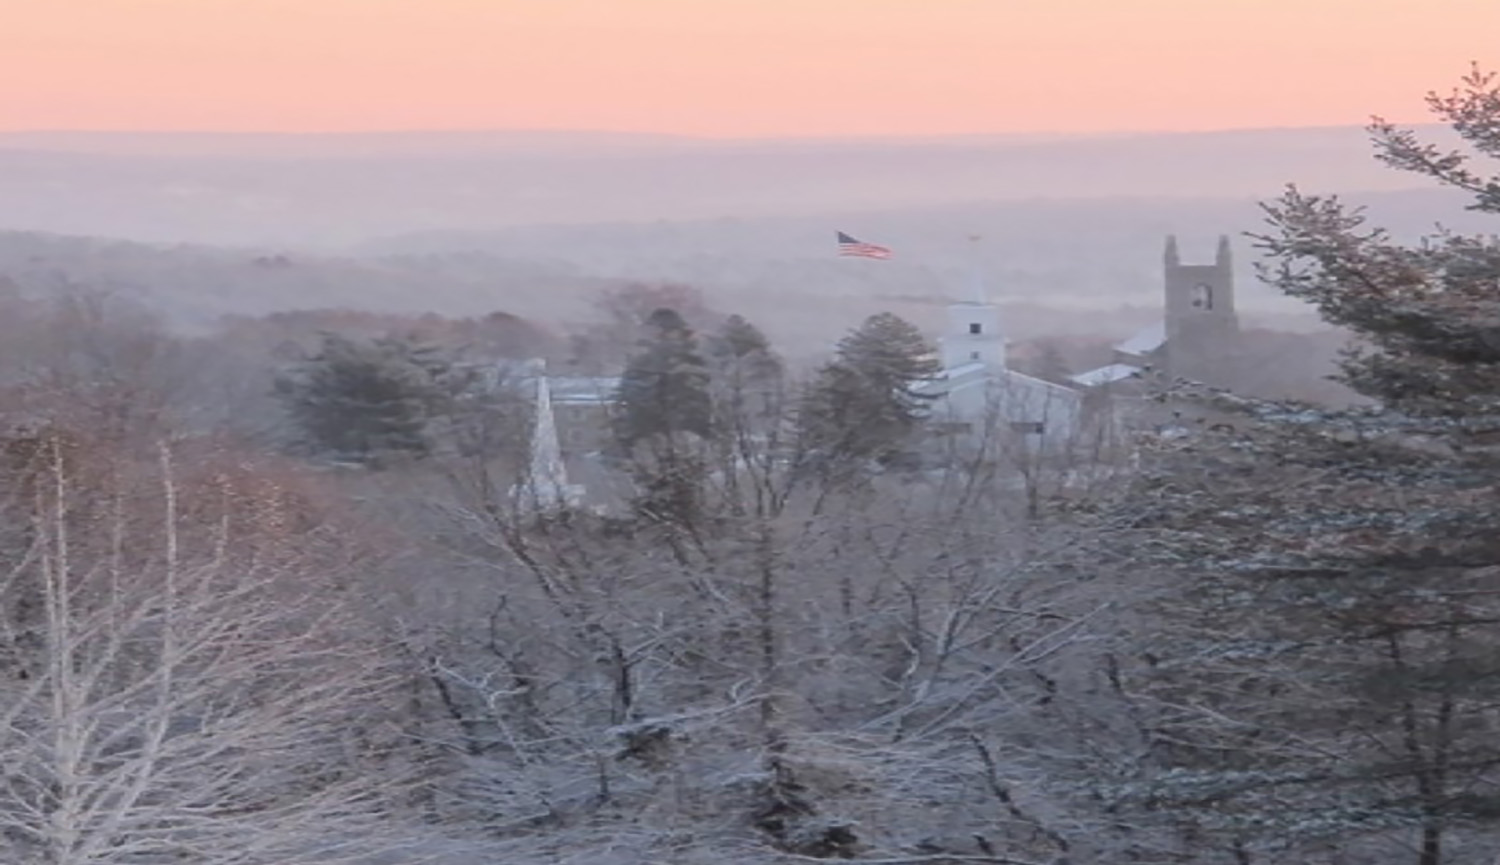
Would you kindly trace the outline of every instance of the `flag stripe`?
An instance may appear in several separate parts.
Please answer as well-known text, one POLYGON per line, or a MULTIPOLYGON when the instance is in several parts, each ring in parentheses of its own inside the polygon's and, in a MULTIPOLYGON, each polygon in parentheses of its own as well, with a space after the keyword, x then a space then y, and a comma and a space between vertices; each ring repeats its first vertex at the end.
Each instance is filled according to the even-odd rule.
POLYGON ((844 232, 837 232, 839 255, 880 259, 889 259, 893 253, 889 248, 875 244, 859 241, 844 232))

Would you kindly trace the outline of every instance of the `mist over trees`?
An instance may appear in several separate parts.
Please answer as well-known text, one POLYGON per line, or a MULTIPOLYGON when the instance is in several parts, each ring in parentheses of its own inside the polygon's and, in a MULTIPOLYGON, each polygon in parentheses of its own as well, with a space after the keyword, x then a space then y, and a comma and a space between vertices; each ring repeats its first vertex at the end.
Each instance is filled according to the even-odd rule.
MULTIPOLYGON (((940 371, 916 303, 815 319, 821 342, 780 340, 773 309, 678 281, 587 280, 564 266, 521 274, 539 294, 569 284, 575 311, 548 321, 490 297, 464 310, 339 306, 258 310, 270 297, 348 278, 371 292, 419 292, 412 263, 179 249, 186 272, 138 246, 91 246, 88 267, 118 281, 90 285, 41 261, 74 241, 0 244, 16 278, 0 283, 0 859, 31 865, 377 863, 914 863, 1271 865, 1490 865, 1500 857, 1500 532, 1494 498, 1500 481, 1500 249, 1493 236, 1442 230, 1414 244, 1342 198, 1293 187, 1265 205, 1256 243, 1265 282, 1342 331, 1335 343, 1250 331, 1241 390, 1153 380, 1131 404, 1147 421, 1107 448, 1084 436, 1052 451, 1028 446, 997 413, 960 449, 912 389, 940 371), (266 295, 187 328, 129 286, 155 277, 266 295), (589 500, 528 498, 546 432, 589 500), (1307 374, 1340 350, 1334 384, 1307 374), (541 412, 539 375, 554 383, 554 414, 541 412)), ((1500 91, 1478 70, 1429 106, 1468 147, 1461 153, 1379 120, 1371 128, 1380 162, 1463 195, 1484 220, 1500 214, 1500 91)), ((1013 365, 1053 382, 1110 357, 1111 334, 1053 333, 1016 341, 1013 365)), ((491 262, 455 255, 430 271, 478 291, 491 262)))

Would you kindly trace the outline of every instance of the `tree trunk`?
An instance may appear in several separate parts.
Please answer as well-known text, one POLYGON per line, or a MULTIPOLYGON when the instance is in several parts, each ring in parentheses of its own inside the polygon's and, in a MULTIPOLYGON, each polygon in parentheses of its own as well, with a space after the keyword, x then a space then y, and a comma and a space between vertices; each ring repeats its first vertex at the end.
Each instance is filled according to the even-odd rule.
POLYGON ((1422 830, 1422 838, 1418 865, 1441 865, 1442 857, 1442 830, 1441 826, 1430 821, 1422 830))
POLYGON ((775 631, 776 571, 774 539, 771 527, 762 520, 757 537, 758 589, 758 638, 760 654, 761 686, 764 692, 761 700, 760 715, 762 733, 768 743, 777 737, 774 733, 778 711, 776 692, 778 663, 775 631))

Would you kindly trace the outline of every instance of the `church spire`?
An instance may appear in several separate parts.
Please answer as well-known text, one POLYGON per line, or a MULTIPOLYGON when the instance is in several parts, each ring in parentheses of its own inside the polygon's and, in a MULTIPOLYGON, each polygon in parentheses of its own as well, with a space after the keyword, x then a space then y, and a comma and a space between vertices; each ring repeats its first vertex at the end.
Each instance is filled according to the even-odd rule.
POLYGON ((558 435, 544 360, 536 364, 537 368, 533 426, 529 450, 528 473, 524 483, 517 486, 514 491, 522 497, 522 504, 541 510, 551 510, 575 505, 580 497, 580 488, 569 483, 558 435))
POLYGON ((980 253, 982 236, 977 234, 973 234, 968 237, 970 245, 971 287, 972 302, 981 305, 985 305, 989 303, 988 293, 984 282, 982 258, 980 253))
POLYGON ((1232 254, 1228 235, 1220 235, 1216 254, 1215 265, 1222 269, 1229 269, 1232 265, 1232 254))
POLYGON ((530 475, 533 483, 550 489, 566 486, 566 471, 561 456, 561 450, 556 428, 547 376, 544 371, 537 379, 534 426, 530 452, 530 475))
POLYGON ((1180 257, 1176 237, 1174 233, 1173 235, 1168 235, 1165 243, 1164 260, 1167 267, 1176 267, 1180 265, 1180 257))

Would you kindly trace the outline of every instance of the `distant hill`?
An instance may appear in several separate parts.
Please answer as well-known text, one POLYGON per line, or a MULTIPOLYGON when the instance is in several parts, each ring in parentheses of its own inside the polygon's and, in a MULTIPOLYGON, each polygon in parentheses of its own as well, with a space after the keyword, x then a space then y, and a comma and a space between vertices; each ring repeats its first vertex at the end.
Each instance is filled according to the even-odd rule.
POLYGON ((554 223, 574 224, 789 217, 950 206, 959 203, 1116 198, 1265 198, 1293 180, 1310 189, 1387 191, 1412 188, 1416 179, 1386 169, 1371 158, 1364 131, 1353 127, 1101 136, 961 136, 953 138, 726 140, 588 133, 474 132, 289 136, 158 133, 14 133, 0 136, 0 228, 121 237, 158 242, 241 243, 333 248, 381 235, 434 230, 479 230, 554 223))
POLYGON ((565 266, 484 256, 480 267, 464 266, 465 256, 452 256, 448 267, 439 269, 416 259, 404 261, 185 244, 169 245, 36 233, 0 232, 0 277, 36 297, 77 288, 107 292, 142 302, 179 326, 195 330, 230 314, 258 316, 278 311, 341 308, 381 313, 418 314, 431 311, 456 316, 472 316, 502 311, 557 324, 588 314, 588 300, 604 287, 619 282, 587 276, 565 266))

